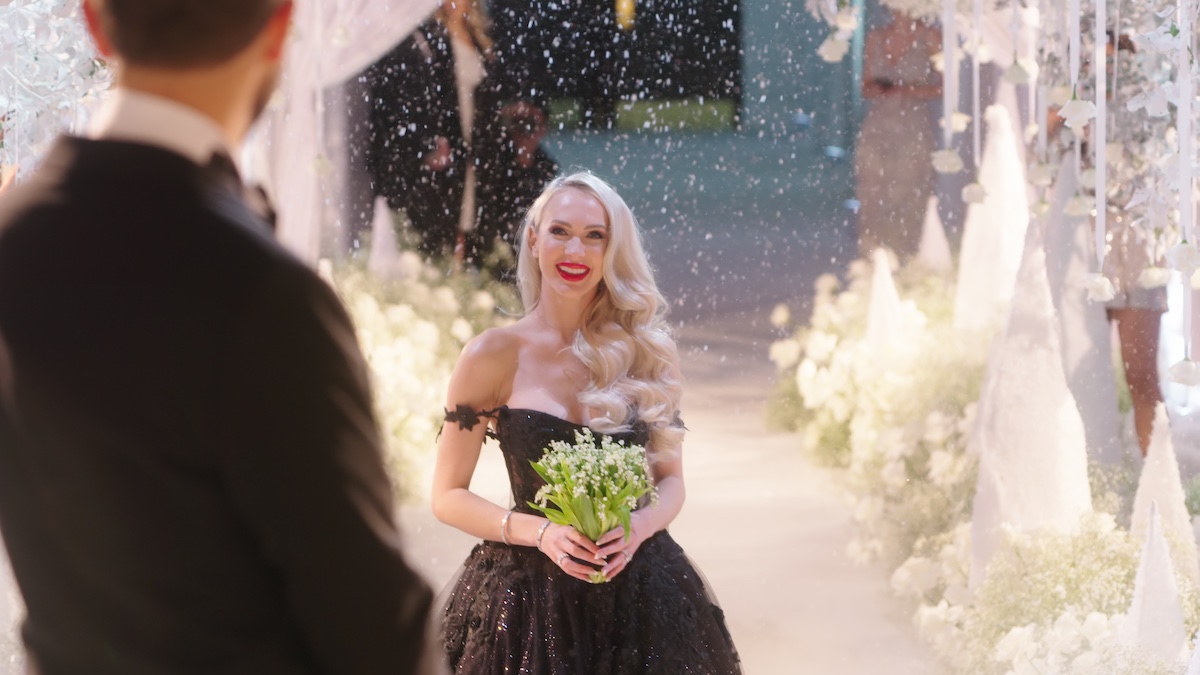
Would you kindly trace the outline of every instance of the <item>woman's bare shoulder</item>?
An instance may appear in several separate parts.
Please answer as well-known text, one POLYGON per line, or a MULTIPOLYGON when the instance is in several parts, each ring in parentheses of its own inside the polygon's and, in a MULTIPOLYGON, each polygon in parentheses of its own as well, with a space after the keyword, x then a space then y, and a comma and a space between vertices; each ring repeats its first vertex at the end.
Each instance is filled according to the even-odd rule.
POLYGON ((455 370, 469 369, 477 378, 481 376, 496 381, 504 381, 511 380, 523 345, 526 341, 523 322, 518 322, 513 325, 489 328, 471 340, 464 346, 455 370))
POLYGON ((489 409, 505 401, 514 376, 522 341, 521 333, 512 326, 489 328, 468 342, 464 347, 454 369, 449 388, 449 405, 465 405, 479 409, 489 409))

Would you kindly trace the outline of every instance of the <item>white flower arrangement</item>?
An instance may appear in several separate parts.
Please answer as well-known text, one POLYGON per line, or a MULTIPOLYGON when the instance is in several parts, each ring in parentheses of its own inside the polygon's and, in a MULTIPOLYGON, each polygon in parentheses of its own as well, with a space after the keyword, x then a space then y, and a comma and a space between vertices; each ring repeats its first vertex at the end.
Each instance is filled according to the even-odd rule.
MULTIPOLYGON (((957 671, 985 674, 1064 673, 1138 673, 1181 673, 1179 665, 1155 662, 1121 648, 1115 636, 1132 598, 1140 547, 1107 513, 1097 512, 1083 518, 1078 534, 1044 532, 1007 535, 1005 543, 989 566, 984 580, 972 594, 965 591, 970 558, 969 524, 937 539, 943 545, 931 556, 910 558, 893 573, 893 588, 900 594, 920 601, 914 619, 923 638, 957 671)), ((1200 598, 1194 583, 1184 574, 1176 573, 1189 634, 1194 634, 1200 622, 1200 598)))
POLYGON ((516 307, 513 290, 490 283, 486 285, 466 275, 449 275, 424 263, 421 272, 396 282, 382 283, 353 265, 333 270, 334 285, 355 322, 359 341, 371 372, 372 386, 378 419, 389 454, 390 469, 402 497, 414 497, 424 493, 432 467, 436 438, 444 414, 443 405, 450 376, 462 346, 485 328, 505 322, 493 309, 498 305, 516 307))
POLYGON ((1073 98, 1059 109, 1057 113, 1064 121, 1065 126, 1073 130, 1080 130, 1084 128, 1090 120, 1095 118, 1097 111, 1095 104, 1091 101, 1077 99, 1073 98))
POLYGON ((986 200, 987 192, 984 186, 977 182, 973 182, 962 188, 962 197, 964 202, 970 204, 981 204, 986 200))
POLYGON ((1107 302, 1111 300, 1115 297, 1115 288, 1111 281, 1105 275, 1098 273, 1093 273, 1088 275, 1087 280, 1087 292, 1089 300, 1093 302, 1107 302))
POLYGON ((936 172, 942 174, 956 174, 962 171, 965 165, 961 157, 955 149, 945 149, 932 152, 932 162, 936 172))
POLYGON ((109 88, 112 73, 96 54, 85 26, 80 3, 69 0, 25 0, 21 2, 0 2, 0 167, 18 166, 22 176, 32 170, 57 135, 68 130, 79 129, 85 122, 100 93, 109 88))
POLYGON ((781 394, 773 403, 774 416, 784 427, 801 429, 803 448, 820 462, 846 468, 858 530, 850 549, 851 557, 864 561, 881 556, 898 561, 909 557, 917 543, 953 528, 966 519, 974 486, 975 459, 964 452, 986 357, 982 344, 964 342, 952 329, 953 292, 944 281, 929 277, 916 268, 901 270, 897 280, 902 295, 902 334, 895 337, 896 348, 882 364, 865 342, 871 270, 864 261, 856 261, 850 266, 848 287, 838 293, 837 279, 827 275, 820 279, 810 327, 772 345, 771 355, 781 373, 781 394))

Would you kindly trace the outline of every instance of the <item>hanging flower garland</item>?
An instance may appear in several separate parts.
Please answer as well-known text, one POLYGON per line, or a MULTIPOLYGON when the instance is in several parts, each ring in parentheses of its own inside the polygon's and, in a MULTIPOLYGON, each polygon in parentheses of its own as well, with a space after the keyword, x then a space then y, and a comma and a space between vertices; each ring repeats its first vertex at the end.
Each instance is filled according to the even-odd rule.
POLYGON ((98 94, 110 86, 110 71, 95 52, 82 15, 81 3, 73 0, 26 0, 22 2, 0 1, 0 167, 18 166, 22 176, 30 171, 57 135, 67 130, 79 129, 85 122, 98 94))

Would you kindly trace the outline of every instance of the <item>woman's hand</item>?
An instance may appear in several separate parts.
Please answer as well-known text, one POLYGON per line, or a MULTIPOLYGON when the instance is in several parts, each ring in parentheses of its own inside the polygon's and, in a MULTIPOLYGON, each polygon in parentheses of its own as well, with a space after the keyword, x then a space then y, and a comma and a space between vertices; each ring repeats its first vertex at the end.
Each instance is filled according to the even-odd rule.
POLYGON ((541 549, 558 567, 571 576, 584 581, 590 581, 590 576, 602 561, 599 555, 600 548, 572 527, 566 525, 550 524, 542 535, 541 549))
POLYGON ((626 540, 624 528, 620 526, 603 535, 597 542, 600 557, 607 563, 601 571, 610 580, 623 571, 632 561, 638 549, 648 535, 650 528, 641 523, 641 519, 636 511, 631 518, 631 534, 626 540))

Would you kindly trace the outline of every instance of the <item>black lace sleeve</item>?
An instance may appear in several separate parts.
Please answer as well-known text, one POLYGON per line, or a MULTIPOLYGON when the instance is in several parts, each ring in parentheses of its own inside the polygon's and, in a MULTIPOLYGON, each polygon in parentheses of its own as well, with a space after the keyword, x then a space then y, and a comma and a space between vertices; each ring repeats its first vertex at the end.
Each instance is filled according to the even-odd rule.
MULTIPOLYGON (((459 404, 453 411, 445 409, 445 414, 443 428, 445 423, 457 423, 461 430, 472 431, 476 425, 483 421, 483 418, 495 418, 498 409, 484 410, 476 410, 468 406, 459 404)), ((488 428, 487 435, 494 438, 493 432, 488 428)))

